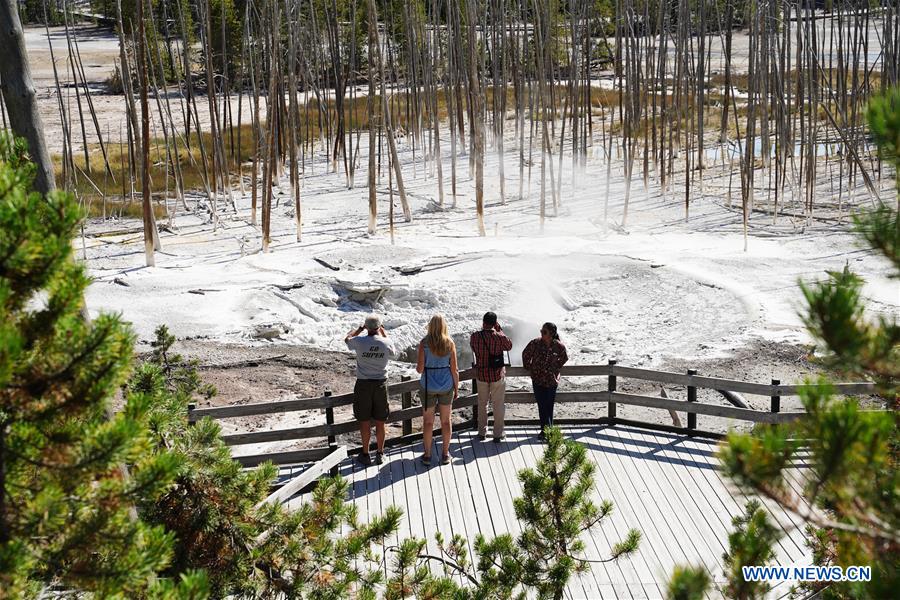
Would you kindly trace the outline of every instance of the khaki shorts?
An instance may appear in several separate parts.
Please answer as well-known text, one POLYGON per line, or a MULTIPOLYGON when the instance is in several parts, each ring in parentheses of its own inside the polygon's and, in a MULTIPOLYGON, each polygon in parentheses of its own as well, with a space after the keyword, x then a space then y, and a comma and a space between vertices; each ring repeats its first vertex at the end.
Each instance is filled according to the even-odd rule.
POLYGON ((373 380, 357 379, 354 389, 353 414, 356 421, 368 421, 373 419, 377 421, 386 421, 389 415, 388 394, 386 380, 373 380))
POLYGON ((453 397, 453 389, 445 392, 428 392, 426 396, 425 390, 420 388, 419 391, 419 397, 424 409, 432 408, 437 404, 444 406, 452 405, 453 397))

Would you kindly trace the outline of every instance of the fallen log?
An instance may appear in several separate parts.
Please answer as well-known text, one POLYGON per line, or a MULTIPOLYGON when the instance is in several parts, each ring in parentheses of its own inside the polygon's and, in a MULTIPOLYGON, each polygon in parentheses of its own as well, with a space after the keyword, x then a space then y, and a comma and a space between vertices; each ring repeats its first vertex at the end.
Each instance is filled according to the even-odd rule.
MULTIPOLYGON (((668 410, 674 426, 680 428, 682 427, 681 421, 679 416, 677 412, 673 410, 668 410)), ((669 397, 665 389, 666 388, 661 388, 660 394, 662 398, 668 399, 669 397)))
POLYGON ((727 400, 733 405, 738 407, 747 409, 751 408, 746 402, 740 394, 727 390, 715 390, 718 392, 727 400))

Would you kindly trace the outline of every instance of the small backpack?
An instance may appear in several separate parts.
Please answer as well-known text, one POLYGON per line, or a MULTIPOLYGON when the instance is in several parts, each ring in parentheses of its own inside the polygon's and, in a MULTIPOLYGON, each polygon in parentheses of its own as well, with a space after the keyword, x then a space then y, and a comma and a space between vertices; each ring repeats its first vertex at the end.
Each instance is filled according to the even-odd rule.
MULTIPOLYGON (((490 351, 488 353, 487 366, 490 368, 499 369, 509 365, 504 359, 503 352, 496 354, 490 353, 490 351)), ((483 340, 486 331, 482 330, 481 335, 483 340)), ((486 348, 490 349, 485 339, 485 344, 486 348)))

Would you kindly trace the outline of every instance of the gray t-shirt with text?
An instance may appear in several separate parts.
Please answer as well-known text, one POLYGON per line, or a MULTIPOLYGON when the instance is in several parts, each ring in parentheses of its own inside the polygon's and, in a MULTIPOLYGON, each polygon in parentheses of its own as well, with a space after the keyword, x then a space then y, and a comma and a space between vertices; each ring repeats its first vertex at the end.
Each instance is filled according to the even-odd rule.
POLYGON ((351 338, 346 342, 349 349, 355 351, 357 355, 357 379, 373 379, 377 380, 386 379, 386 368, 389 360, 396 356, 396 348, 392 340, 377 335, 373 336, 364 335, 351 338))

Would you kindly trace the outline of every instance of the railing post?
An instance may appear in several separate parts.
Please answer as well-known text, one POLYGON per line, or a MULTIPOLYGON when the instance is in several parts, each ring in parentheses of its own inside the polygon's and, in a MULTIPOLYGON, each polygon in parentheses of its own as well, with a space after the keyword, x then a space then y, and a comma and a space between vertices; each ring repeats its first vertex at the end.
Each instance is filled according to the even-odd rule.
MULTIPOLYGON (((614 368, 617 363, 617 360, 611 359, 607 362, 610 368, 610 373, 608 377, 608 392, 610 395, 616 392, 617 384, 617 378, 614 372, 614 368)), ((612 402, 610 397, 608 404, 608 417, 611 421, 616 418, 617 410, 616 402, 612 402)))
MULTIPOLYGON (((402 393, 401 397, 402 409, 406 409, 411 408, 412 402, 412 393, 407 391, 402 393)), ((406 436, 412 433, 412 419, 404 419, 402 422, 402 435, 406 436)), ((401 381, 406 382, 410 381, 412 377, 405 375, 401 376, 401 381)))
MULTIPOLYGON (((329 451, 332 452, 337 448, 336 437, 332 429, 335 423, 334 413, 334 409, 330 401, 326 406, 326 423, 329 427, 327 439, 328 443, 329 451)), ((338 473, 338 466, 336 465, 331 468, 330 474, 335 477, 338 473)), ((325 398, 330 398, 332 394, 331 390, 326 389, 323 394, 325 398)))
MULTIPOLYGON (((697 414, 693 412, 687 412, 687 427, 690 431, 696 429, 697 423, 697 414)), ((697 401, 697 392, 696 387, 692 385, 687 385, 687 399, 688 403, 697 401)), ((693 376, 697 374, 696 369, 687 369, 687 376, 693 376)))
MULTIPOLYGON (((771 413, 780 413, 780 407, 781 395, 773 393, 771 397, 771 413)), ((780 379, 771 379, 771 386, 780 386, 780 379)))

